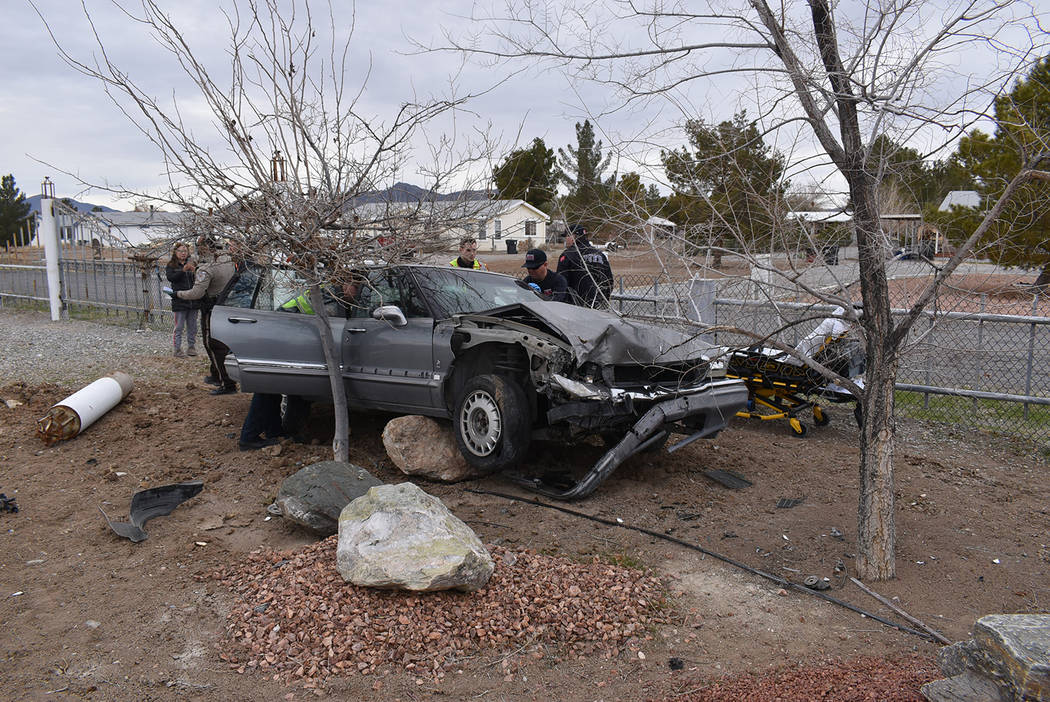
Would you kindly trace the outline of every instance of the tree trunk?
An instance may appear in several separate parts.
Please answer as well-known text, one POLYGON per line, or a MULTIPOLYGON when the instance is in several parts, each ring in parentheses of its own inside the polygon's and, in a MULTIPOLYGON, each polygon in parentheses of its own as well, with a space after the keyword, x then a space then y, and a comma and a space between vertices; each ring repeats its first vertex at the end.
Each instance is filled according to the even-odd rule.
POLYGON ((826 145, 847 182, 854 207, 863 309, 860 320, 866 340, 867 363, 862 404, 862 430, 860 434, 860 487, 856 568, 860 577, 871 580, 884 580, 895 576, 895 528, 893 472, 894 424, 893 418, 898 339, 894 331, 884 257, 880 242, 881 217, 879 213, 876 178, 865 166, 866 152, 861 133, 856 97, 841 59, 829 0, 809 0, 814 30, 822 61, 835 94, 841 142, 841 148, 829 141, 826 145))
POLYGON ((895 442, 894 399, 896 364, 892 357, 875 357, 876 362, 868 364, 865 376, 865 389, 862 405, 862 419, 860 447, 860 486, 859 495, 856 569, 861 578, 867 580, 885 580, 895 577, 895 496, 893 463, 895 442))
POLYGON ((318 285, 312 285, 309 289, 310 301, 314 311, 324 356, 328 369, 332 393, 334 418, 333 459, 339 462, 347 462, 349 455, 348 449, 349 423, 345 389, 341 369, 341 357, 332 337, 331 326, 324 304, 322 293, 318 285))

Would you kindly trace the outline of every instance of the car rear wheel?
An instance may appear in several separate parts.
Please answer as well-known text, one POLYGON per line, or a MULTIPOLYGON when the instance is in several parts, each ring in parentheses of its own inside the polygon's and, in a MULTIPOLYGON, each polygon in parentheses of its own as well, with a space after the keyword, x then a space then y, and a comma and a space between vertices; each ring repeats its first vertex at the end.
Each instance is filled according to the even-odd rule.
POLYGON ((456 441, 461 453, 470 465, 485 470, 498 470, 514 465, 524 457, 530 441, 529 407, 524 391, 518 383, 509 378, 495 375, 482 375, 470 379, 460 391, 455 403, 454 427, 456 441))

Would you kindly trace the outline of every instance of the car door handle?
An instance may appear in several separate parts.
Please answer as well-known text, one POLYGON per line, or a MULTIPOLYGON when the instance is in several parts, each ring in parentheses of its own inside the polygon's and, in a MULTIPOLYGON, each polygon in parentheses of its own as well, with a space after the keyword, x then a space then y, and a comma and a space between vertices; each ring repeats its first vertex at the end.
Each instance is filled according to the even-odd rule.
POLYGON ((365 328, 344 328, 344 331, 348 333, 363 333, 369 331, 365 328))
POLYGON ((255 323, 258 321, 253 318, 233 317, 229 317, 228 320, 229 322, 234 324, 242 322, 249 323, 255 323))

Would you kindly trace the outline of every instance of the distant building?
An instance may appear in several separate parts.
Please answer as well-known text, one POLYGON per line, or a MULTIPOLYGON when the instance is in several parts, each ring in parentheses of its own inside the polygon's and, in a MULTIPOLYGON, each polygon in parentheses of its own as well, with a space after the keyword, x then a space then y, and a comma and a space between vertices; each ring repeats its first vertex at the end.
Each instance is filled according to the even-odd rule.
POLYGON ((650 240, 673 237, 676 232, 677 226, 673 221, 657 216, 651 216, 645 222, 643 226, 644 235, 650 240))
POLYGON ((460 240, 471 236, 477 240, 479 252, 499 252, 508 250, 507 240, 512 240, 523 251, 527 245, 538 246, 546 242, 549 217, 542 211, 523 200, 474 200, 459 201, 392 202, 388 203, 371 202, 353 207, 351 216, 357 230, 365 235, 385 239, 389 237, 395 239, 401 234, 428 240, 425 245, 455 251, 460 240))
POLYGON ((952 191, 947 194, 939 206, 939 211, 948 211, 954 206, 959 206, 979 209, 981 205, 981 199, 978 191, 968 190, 960 190, 958 191, 952 191))
MULTIPOLYGON (((75 212, 66 208, 56 211, 59 240, 64 243, 110 247, 119 249, 133 247, 159 240, 169 240, 180 236, 180 230, 187 218, 187 214, 166 212, 155 210, 136 212, 103 211, 93 212, 75 212)), ((41 245, 34 237, 33 245, 41 245)))
POLYGON ((137 246, 154 240, 173 239, 180 236, 181 229, 187 219, 187 214, 151 210, 142 212, 109 212, 95 213, 95 218, 106 227, 107 240, 104 244, 119 247, 137 246))

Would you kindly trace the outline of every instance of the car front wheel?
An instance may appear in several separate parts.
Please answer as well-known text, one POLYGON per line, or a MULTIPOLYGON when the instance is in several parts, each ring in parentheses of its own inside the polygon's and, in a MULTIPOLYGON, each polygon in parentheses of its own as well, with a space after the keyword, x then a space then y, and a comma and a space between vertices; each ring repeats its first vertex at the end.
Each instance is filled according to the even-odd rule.
POLYGON ((480 375, 468 381, 461 390, 455 403, 454 427, 457 445, 468 463, 477 468, 494 471, 514 465, 524 457, 530 441, 529 407, 524 391, 519 384, 506 377, 494 375, 480 375))

